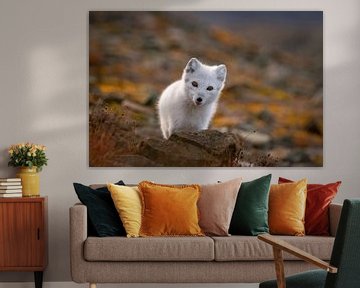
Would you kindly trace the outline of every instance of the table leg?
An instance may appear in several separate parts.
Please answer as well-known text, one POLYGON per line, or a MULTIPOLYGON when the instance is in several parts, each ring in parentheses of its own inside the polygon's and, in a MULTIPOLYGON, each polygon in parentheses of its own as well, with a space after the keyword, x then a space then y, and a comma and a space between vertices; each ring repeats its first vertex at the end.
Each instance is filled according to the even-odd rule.
POLYGON ((43 271, 36 271, 34 272, 35 284, 35 288, 42 288, 43 280, 43 271))

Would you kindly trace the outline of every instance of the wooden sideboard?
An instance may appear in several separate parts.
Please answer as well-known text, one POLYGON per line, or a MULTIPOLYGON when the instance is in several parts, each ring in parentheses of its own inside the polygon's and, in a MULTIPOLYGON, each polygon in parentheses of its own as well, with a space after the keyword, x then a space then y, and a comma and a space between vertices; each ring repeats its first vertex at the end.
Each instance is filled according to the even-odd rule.
POLYGON ((47 197, 23 197, 21 198, 0 198, 0 271, 30 271, 34 272, 35 282, 35 288, 42 288, 43 272, 47 265, 47 259, 48 255, 47 250, 47 197))

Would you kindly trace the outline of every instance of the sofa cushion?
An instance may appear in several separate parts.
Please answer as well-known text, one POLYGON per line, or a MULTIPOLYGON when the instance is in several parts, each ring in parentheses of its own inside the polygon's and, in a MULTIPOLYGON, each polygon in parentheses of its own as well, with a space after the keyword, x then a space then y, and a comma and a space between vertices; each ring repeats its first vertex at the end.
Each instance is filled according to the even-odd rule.
POLYGON ((126 231, 127 237, 139 237, 139 233, 141 225, 141 218, 142 208, 140 192, 137 186, 133 187, 116 185, 109 183, 107 187, 111 194, 112 199, 119 214, 121 220, 126 231))
POLYGON ((275 184, 271 185, 269 197, 269 210, 268 221, 270 234, 302 236, 305 234, 305 228, 304 224, 307 190, 307 179, 303 179, 293 183, 275 184))
MULTIPOLYGON (((90 186, 86 186, 79 183, 73 183, 74 188, 77 195, 79 199, 87 208, 89 228, 89 235, 93 235, 102 237, 111 236, 122 236, 126 235, 125 230, 119 217, 110 194, 106 186, 95 185, 98 187, 90 186)), ((115 184, 120 185, 124 185, 124 181, 120 181, 115 184)))
MULTIPOLYGON (((272 260, 273 258, 273 253, 272 246, 264 242, 257 239, 257 237, 251 236, 232 236, 230 237, 213 237, 215 245, 215 261, 225 261, 272 260)), ((308 236, 301 237, 287 236, 275 236, 321 259, 326 261, 330 260, 331 253, 334 240, 334 237, 308 236)), ((283 256, 284 260, 300 260, 294 256, 284 252, 283 256)))
POLYGON ((204 236, 198 223, 199 219, 197 204, 200 194, 200 189, 199 185, 183 185, 179 186, 159 184, 147 181, 141 181, 138 186, 141 192, 142 204, 142 215, 140 233, 140 237, 155 236, 204 236))
POLYGON ((270 174, 251 181, 242 183, 238 194, 230 225, 229 233, 233 235, 257 235, 261 233, 269 233, 268 220, 268 207, 269 191, 272 174, 270 174))
POLYGON ((84 258, 88 261, 214 261, 214 241, 209 237, 193 237, 162 237, 140 238, 112 237, 101 238, 95 237, 90 237, 85 241, 84 248, 84 258))
MULTIPOLYGON (((329 219, 329 207, 331 202, 335 197, 339 187, 342 181, 338 181, 334 183, 322 184, 307 184, 307 194, 305 216, 305 234, 309 235, 330 236, 329 219)), ((279 177, 278 184, 294 182, 290 180, 285 178, 279 177)))
POLYGON ((200 215, 199 224, 201 228, 206 235, 229 236, 228 232, 239 189, 242 182, 242 178, 238 178, 221 183, 204 185, 200 185, 201 191, 199 201, 197 203, 200 215))

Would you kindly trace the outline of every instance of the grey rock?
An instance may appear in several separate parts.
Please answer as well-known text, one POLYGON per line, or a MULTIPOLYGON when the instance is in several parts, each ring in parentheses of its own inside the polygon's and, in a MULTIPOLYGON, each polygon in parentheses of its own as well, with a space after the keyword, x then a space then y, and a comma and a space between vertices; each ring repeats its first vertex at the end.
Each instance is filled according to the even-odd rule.
POLYGON ((291 166, 308 166, 308 167, 312 166, 311 163, 312 163, 310 158, 306 151, 301 150, 297 149, 290 152, 284 160, 289 162, 290 164, 291 162, 291 166), (307 165, 304 165, 305 164, 307 165))
POLYGON ((271 136, 267 134, 259 132, 250 132, 238 129, 232 131, 232 132, 238 135, 247 143, 248 143, 254 147, 259 148, 267 148, 271 143, 271 136))
POLYGON ((231 133, 224 133, 214 130, 206 130, 199 132, 182 132, 172 135, 169 140, 154 138, 150 138, 143 141, 139 144, 138 153, 163 166, 182 167, 212 167, 233 166, 241 148, 241 140, 235 135, 231 133))
MULTIPOLYGON (((162 134, 160 129, 156 126, 155 125, 151 127, 149 124, 149 127, 143 127, 145 126, 140 127, 136 127, 135 130, 136 135, 138 135, 141 139, 146 138, 162 138, 162 134)), ((155 124, 157 124, 156 122, 155 124)))
POLYGON ((121 155, 123 156, 119 156, 116 160, 116 166, 127 167, 155 167, 160 166, 159 164, 143 156, 137 155, 121 155))

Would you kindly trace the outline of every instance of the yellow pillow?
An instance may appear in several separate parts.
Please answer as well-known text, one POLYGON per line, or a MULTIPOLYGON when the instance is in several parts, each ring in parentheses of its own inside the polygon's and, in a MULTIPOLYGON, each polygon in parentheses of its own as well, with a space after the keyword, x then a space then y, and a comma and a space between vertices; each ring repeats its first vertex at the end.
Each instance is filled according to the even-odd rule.
POLYGON ((144 181, 139 184, 139 188, 141 192, 143 210, 142 215, 142 223, 140 231, 140 236, 185 236, 189 235, 196 236, 204 236, 198 223, 199 221, 197 204, 200 194, 200 189, 199 185, 186 185, 182 186, 162 185, 144 181))
POLYGON ((111 194, 115 206, 120 217, 127 234, 127 237, 139 237, 139 232, 141 225, 141 209, 142 211, 141 198, 140 193, 138 187, 134 187, 122 186, 109 183, 107 187, 111 194))
POLYGON ((297 182, 283 184, 271 185, 269 197, 269 228, 271 234, 294 235, 299 236, 303 236, 305 233, 304 223, 307 192, 307 179, 303 179, 297 182))

